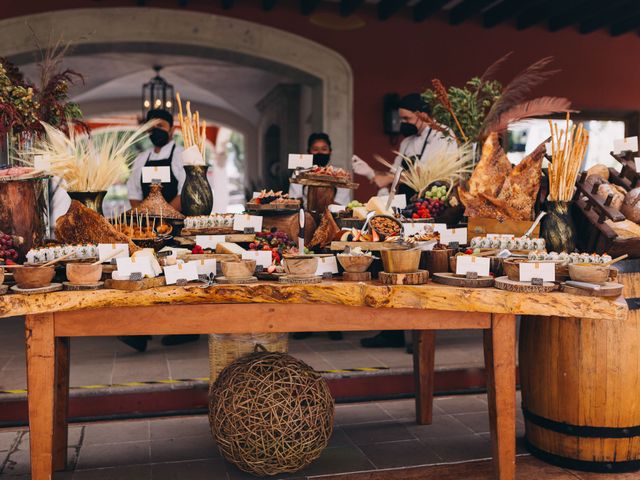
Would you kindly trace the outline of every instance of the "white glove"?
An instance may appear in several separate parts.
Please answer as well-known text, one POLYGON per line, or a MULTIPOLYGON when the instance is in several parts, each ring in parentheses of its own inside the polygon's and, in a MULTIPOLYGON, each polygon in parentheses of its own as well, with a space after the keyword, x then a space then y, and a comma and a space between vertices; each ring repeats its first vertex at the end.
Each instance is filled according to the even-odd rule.
POLYGON ((363 160, 356 155, 352 155, 352 164, 354 173, 365 177, 371 180, 375 177, 375 173, 374 169, 370 166, 363 160))

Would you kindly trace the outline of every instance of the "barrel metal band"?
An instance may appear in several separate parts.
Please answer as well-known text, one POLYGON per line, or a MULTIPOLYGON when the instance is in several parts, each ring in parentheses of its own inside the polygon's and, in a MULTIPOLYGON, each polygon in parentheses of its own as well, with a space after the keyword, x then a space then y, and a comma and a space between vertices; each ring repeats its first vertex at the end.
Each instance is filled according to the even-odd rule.
POLYGON ((562 423, 539 416, 529 411, 523 407, 523 414, 526 420, 536 425, 549 430, 566 435, 588 438, 628 438, 640 436, 640 426, 624 427, 602 427, 574 425, 566 423, 562 423))
POLYGON ((629 310, 636 310, 640 309, 640 298, 635 297, 633 298, 626 298, 626 300, 629 310))
POLYGON ((640 470, 640 461, 636 460, 624 461, 606 462, 588 461, 570 458, 550 453, 539 449, 526 440, 526 447, 532 455, 541 460, 550 464, 569 469, 601 473, 623 473, 634 472, 640 470))

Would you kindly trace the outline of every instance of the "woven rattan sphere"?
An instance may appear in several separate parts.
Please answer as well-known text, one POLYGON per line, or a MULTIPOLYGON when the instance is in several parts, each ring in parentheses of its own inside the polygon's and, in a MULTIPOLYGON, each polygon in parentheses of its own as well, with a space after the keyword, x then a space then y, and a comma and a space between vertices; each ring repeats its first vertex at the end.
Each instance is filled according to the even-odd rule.
POLYGON ((209 403, 209 417, 213 435, 224 457, 242 470, 257 475, 272 475, 299 470, 318 458, 328 442, 333 429, 334 403, 325 380, 304 362, 282 353, 256 352, 241 358, 224 369, 210 390, 209 403))

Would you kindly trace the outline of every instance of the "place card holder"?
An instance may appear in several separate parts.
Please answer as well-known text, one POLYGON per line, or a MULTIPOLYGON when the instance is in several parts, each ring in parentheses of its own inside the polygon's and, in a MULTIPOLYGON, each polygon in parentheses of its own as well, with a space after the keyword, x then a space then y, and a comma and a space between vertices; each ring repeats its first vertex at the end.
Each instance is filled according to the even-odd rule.
POLYGON ((453 242, 449 242, 448 247, 449 249, 458 250, 459 248, 459 242, 455 241, 453 242))
POLYGON ((466 274, 465 278, 470 280, 474 280, 478 279, 478 272, 474 271, 467 271, 466 274))
POLYGON ((183 278, 180 278, 176 280, 176 285, 179 286, 185 286, 188 284, 188 280, 183 278))
POLYGON ((536 277, 531 279, 531 285, 538 286, 542 286, 544 285, 544 281, 542 278, 538 278, 536 277))
POLYGON ((132 272, 130 275, 129 280, 132 281, 141 281, 143 278, 143 274, 140 272, 132 272))
POLYGON ((333 273, 328 271, 326 271, 322 273, 322 278, 325 279, 331 280, 333 277, 333 273))
POLYGON ((255 228, 253 227, 246 227, 243 229, 243 233, 246 234, 255 234, 255 228))
POLYGON ((172 255, 174 253, 170 250, 164 250, 166 251, 161 251, 156 253, 156 256, 159 258, 167 257, 172 255))
POLYGON ((263 265, 256 265, 255 269, 255 273, 260 273, 264 272, 265 269, 263 265))

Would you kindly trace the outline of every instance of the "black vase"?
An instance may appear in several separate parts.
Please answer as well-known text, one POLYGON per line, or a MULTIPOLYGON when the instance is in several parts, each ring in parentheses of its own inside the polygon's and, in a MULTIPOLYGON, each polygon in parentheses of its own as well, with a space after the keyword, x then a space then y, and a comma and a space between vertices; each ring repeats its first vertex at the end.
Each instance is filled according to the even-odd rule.
POLYGON ((213 195, 206 175, 208 166, 185 166, 186 177, 181 194, 181 207, 183 215, 190 216, 209 215, 213 207, 213 195))
POLYGON ((576 238, 576 228, 570 213, 570 202, 547 202, 547 214, 541 219, 541 236, 545 239, 547 251, 564 252, 570 253, 575 251, 576 247, 575 236, 576 238))
POLYGON ((75 192, 69 191, 68 193, 71 199, 78 201, 88 208, 95 211, 101 215, 103 215, 102 207, 103 201, 108 191, 86 192, 75 192))

